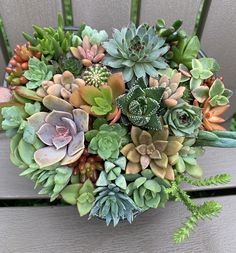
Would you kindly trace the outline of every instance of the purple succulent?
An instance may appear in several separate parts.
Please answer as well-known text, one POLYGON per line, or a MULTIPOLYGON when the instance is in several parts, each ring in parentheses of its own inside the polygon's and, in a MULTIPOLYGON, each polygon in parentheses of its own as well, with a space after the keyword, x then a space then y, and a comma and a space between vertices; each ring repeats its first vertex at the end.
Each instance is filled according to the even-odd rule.
POLYGON ((82 154, 84 150, 84 132, 88 131, 89 115, 84 111, 80 109, 74 109, 72 113, 61 111, 53 111, 49 113, 44 113, 40 112, 35 114, 28 119, 29 124, 34 127, 39 138, 46 146, 37 150, 34 155, 34 158, 37 164, 42 168, 55 164, 59 162, 62 165, 67 165, 77 161, 82 154))

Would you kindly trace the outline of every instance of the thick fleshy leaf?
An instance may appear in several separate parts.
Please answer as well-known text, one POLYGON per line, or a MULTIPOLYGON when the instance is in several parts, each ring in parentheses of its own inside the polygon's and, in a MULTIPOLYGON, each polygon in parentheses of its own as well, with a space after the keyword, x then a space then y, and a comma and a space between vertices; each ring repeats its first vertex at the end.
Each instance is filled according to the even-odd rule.
POLYGON ((45 107, 52 111, 54 110, 58 111, 62 111, 71 113, 73 109, 73 106, 71 104, 64 100, 55 96, 51 95, 48 95, 43 99, 43 103, 45 107))
POLYGON ((38 150, 34 153, 34 158, 36 162, 40 167, 41 168, 47 167, 54 164, 58 163, 60 161, 65 157, 66 153, 66 147, 61 149, 57 150, 52 146, 53 147, 44 147, 38 150))
POLYGON ((134 144, 137 146, 140 144, 139 141, 139 137, 142 132, 143 131, 139 128, 134 126, 132 126, 131 131, 131 138, 134 144))
POLYGON ((45 112, 40 112, 36 113, 29 117, 27 120, 30 126, 31 126, 36 130, 34 131, 38 131, 40 128, 45 122, 45 120, 49 113, 45 112))
POLYGON ((156 193, 161 191, 161 187, 156 181, 152 179, 153 180, 148 180, 144 183, 144 187, 149 190, 155 193, 156 193))
POLYGON ((66 155, 61 162, 61 165, 67 165, 71 164, 75 162, 80 158, 84 151, 84 149, 81 149, 79 152, 72 156, 66 155))
POLYGON ((72 138, 72 136, 56 136, 58 137, 54 137, 52 140, 53 144, 56 148, 57 149, 63 148, 64 147, 71 142, 72 138))
POLYGON ((77 201, 77 199, 79 196, 79 189, 80 189, 82 185, 80 184, 73 184, 66 186, 66 187, 60 194, 63 200, 72 205, 76 205, 77 201))
POLYGON ((40 128, 37 133, 37 135, 42 142, 49 146, 52 146, 53 144, 53 139, 56 135, 57 134, 55 126, 54 126, 50 124, 46 123, 44 124, 40 127, 40 128))
POLYGON ((124 176, 122 175, 120 175, 120 176, 116 178, 115 183, 118 187, 124 190, 127 188, 127 184, 124 176))
POLYGON ((112 90, 113 99, 114 98, 115 98, 125 93, 125 83, 123 78, 123 74, 120 72, 116 73, 115 73, 110 76, 109 75, 108 82, 107 81, 109 87, 110 86, 112 90))
POLYGON ((142 169, 139 163, 136 163, 128 162, 126 169, 126 174, 136 174, 142 170, 142 169))
POLYGON ((82 149, 84 149, 84 132, 80 132, 75 136, 73 136, 73 138, 71 142, 69 143, 68 150, 68 155, 71 156, 75 155, 78 152, 82 149))
POLYGON ((13 96, 11 90, 5 87, 0 87, 0 95, 1 93, 0 99, 0 103, 4 103, 9 102, 12 100, 13 96))
POLYGON ((85 87, 80 87, 79 92, 80 90, 80 95, 84 101, 90 105, 96 105, 96 101, 95 103, 94 98, 99 97, 103 97, 101 91, 97 88, 93 86, 83 86, 85 87))
POLYGON ((88 113, 80 109, 74 109, 73 111, 74 121, 77 127, 77 131, 81 131, 86 132, 88 131, 89 117, 88 113))
POLYGON ((63 122, 65 121, 61 119, 63 118, 67 118, 72 120, 73 118, 71 113, 63 111, 59 111, 53 110, 53 111, 49 113, 45 119, 45 122, 50 124, 54 126, 63 126, 68 125, 63 122))

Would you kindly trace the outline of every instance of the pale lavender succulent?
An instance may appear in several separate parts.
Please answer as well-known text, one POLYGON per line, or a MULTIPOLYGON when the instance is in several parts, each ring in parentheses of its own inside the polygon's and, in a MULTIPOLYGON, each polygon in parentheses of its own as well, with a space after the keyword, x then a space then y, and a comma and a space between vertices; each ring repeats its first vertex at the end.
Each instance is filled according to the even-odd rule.
POLYGON ((72 163, 79 159, 82 154, 84 150, 84 132, 88 131, 89 115, 84 111, 80 109, 74 109, 71 113, 63 111, 53 111, 49 113, 44 113, 40 112, 35 114, 28 119, 29 124, 35 128, 38 137, 46 146, 37 150, 34 154, 34 158, 37 164, 42 168, 58 163, 62 165, 67 165, 72 163))

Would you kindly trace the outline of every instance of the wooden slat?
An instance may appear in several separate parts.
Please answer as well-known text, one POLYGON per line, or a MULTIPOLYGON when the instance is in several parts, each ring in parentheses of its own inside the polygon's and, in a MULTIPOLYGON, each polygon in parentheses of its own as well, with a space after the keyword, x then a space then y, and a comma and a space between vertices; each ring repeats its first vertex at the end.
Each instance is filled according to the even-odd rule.
POLYGON ((24 177, 19 177, 20 172, 21 174, 21 169, 20 169, 16 167, 10 162, 9 155, 9 141, 5 136, 5 135, 2 131, 0 134, 0 172, 1 170, 0 177, 0 199, 24 199, 45 198, 45 196, 39 195, 36 193, 40 190, 38 188, 38 191, 33 189, 34 188, 34 184, 28 179, 24 177))
POLYGON ((234 111, 236 111, 236 89, 235 76, 236 54, 236 32, 236 20, 235 15, 236 5, 236 1, 224 0, 226 1, 217 0, 212 1, 202 36, 202 47, 209 57, 214 57, 218 61, 221 66, 221 73, 224 78, 226 86, 231 89, 235 92, 234 96, 231 100, 231 108, 228 113, 227 117, 231 116, 234 111))
POLYGON ((92 27, 101 30, 106 30, 111 36, 112 28, 120 28, 127 25, 129 23, 130 19, 131 4, 131 0, 95 0, 97 1, 91 0, 73 0, 72 2, 74 21, 74 25, 77 26, 82 22, 83 22, 92 27))
MULTIPOLYGON (((171 237, 176 228, 181 227, 181 223, 188 214, 182 204, 173 202, 167 204, 165 209, 151 210, 136 218, 132 226, 126 222, 120 223, 115 229, 111 226, 107 227, 103 221, 97 219, 93 219, 87 222, 87 218, 80 218, 75 207, 39 207, 17 208, 0 208, 0 242, 2 253, 19 253, 32 252, 36 253, 47 252, 55 252, 59 253, 70 252, 77 252, 90 253, 95 252, 108 253, 112 252, 116 253, 120 252, 125 253, 151 253, 155 252, 162 253, 172 252, 181 253, 236 253, 236 248, 235 233, 236 215, 233 214, 236 207, 236 196, 226 196, 228 197, 213 198, 220 202, 224 207, 223 211, 218 218, 201 222, 189 239, 183 243, 179 245, 174 244, 171 237)), ((210 199, 201 199, 197 202, 202 202, 210 199)))
POLYGON ((181 19, 184 21, 183 28, 191 34, 193 31, 196 17, 199 7, 201 0, 183 0, 179 1, 173 0, 162 0, 158 1, 154 0, 146 0, 141 2, 140 19, 140 23, 144 23, 155 24, 156 20, 162 18, 170 25, 177 19, 181 19))
POLYGON ((5 64, 5 63, 2 50, 1 49, 0 47, 0 86, 2 86, 4 78, 4 73, 5 73, 4 69, 6 65, 5 64))
MULTIPOLYGON (((1 170, 0 183, 0 199, 29 198, 42 198, 42 195, 37 195, 37 191, 33 189, 33 184, 30 180, 23 177, 19 177, 20 170, 13 165, 11 163, 9 159, 9 140, 5 137, 4 133, 0 133, 0 158, 1 164, 0 166, 1 170)), ((204 169, 204 175, 207 177, 222 173, 227 173, 231 174, 233 178, 231 183, 230 183, 225 186, 198 187, 197 190, 210 189, 216 189, 223 188, 236 187, 236 181, 235 158, 235 150, 231 149, 223 149, 209 148, 205 155, 198 161, 204 169)), ((195 190, 196 188, 189 186, 184 187, 188 190, 195 190)))
POLYGON ((14 48, 16 44, 25 43, 25 41, 21 34, 23 32, 32 33, 33 29, 32 28, 32 23, 41 26, 51 26, 55 27, 57 24, 57 15, 60 11, 62 14, 61 0, 39 0, 41 1, 35 0, 0 0, 0 15, 2 16, 5 26, 5 30, 6 30, 11 47, 14 48))

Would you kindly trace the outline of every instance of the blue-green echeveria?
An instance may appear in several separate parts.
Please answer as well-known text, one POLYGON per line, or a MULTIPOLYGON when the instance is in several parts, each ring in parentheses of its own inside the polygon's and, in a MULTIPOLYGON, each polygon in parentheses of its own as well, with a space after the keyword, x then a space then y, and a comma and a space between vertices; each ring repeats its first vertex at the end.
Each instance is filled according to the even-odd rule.
POLYGON ((179 104, 174 107, 169 109, 164 116, 165 123, 167 124, 174 135, 179 136, 196 136, 198 132, 202 122, 202 109, 198 107, 189 105, 189 104, 184 102, 179 104))

